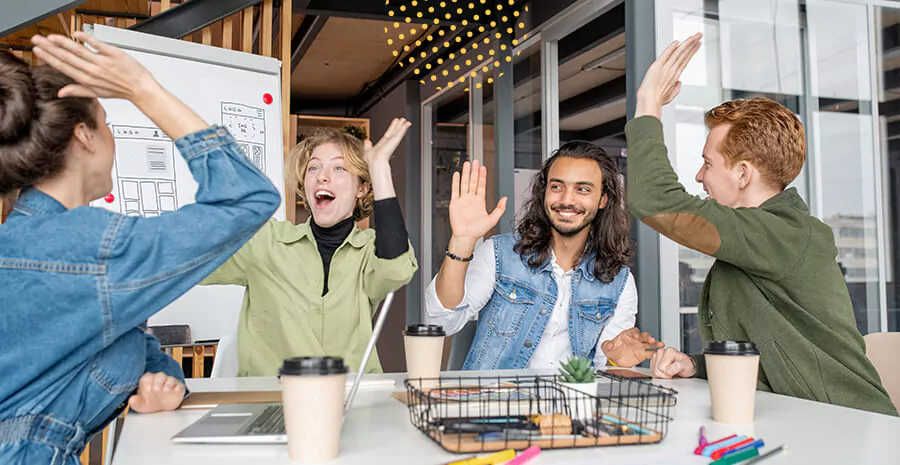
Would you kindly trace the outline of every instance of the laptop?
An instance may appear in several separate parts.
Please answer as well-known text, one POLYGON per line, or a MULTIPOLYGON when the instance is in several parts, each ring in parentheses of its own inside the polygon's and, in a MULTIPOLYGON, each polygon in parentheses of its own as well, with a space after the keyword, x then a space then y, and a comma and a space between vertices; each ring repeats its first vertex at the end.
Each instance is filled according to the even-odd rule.
MULTIPOLYGON (((282 403, 220 404, 173 437, 172 441, 178 443, 258 444, 287 444, 282 403)), ((350 392, 344 406, 345 418, 361 382, 365 367, 377 341, 395 293, 391 292, 386 297, 382 306, 362 360, 353 382, 350 386, 350 392)))

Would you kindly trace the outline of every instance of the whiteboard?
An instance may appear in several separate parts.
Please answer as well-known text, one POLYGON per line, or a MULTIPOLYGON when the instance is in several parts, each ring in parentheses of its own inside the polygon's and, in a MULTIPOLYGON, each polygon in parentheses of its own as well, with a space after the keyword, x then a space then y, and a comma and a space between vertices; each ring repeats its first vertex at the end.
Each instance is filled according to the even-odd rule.
MULTIPOLYGON (((100 25, 85 28, 100 40, 126 50, 148 69, 162 86, 188 105, 210 124, 220 124, 228 128, 250 161, 263 170, 284 197, 284 153, 282 133, 281 62, 275 59, 100 25)), ((197 184, 173 142, 129 101, 102 99, 108 122, 115 139, 116 152, 113 170, 113 191, 106 197, 91 204, 130 216, 156 217, 194 202, 197 184)), ((217 338, 236 332, 244 288, 237 286, 197 286, 150 319, 149 325, 190 324, 194 340, 217 338)), ((286 216, 283 202, 274 216, 281 221, 286 216)))

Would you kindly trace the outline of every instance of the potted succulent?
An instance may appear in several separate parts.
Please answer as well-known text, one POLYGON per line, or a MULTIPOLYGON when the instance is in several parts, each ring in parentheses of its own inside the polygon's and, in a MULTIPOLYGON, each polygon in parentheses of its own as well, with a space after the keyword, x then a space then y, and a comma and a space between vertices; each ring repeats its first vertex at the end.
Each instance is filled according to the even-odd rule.
POLYGON ((563 395, 570 410, 573 418, 590 418, 593 412, 594 398, 597 394, 596 376, 592 364, 586 359, 576 356, 561 364, 557 381, 563 388, 563 395))
POLYGON ((593 368, 588 360, 577 356, 568 359, 565 363, 561 364, 557 378, 558 382, 563 385, 579 391, 587 393, 592 395, 596 395, 595 389, 596 385, 596 376, 593 368))

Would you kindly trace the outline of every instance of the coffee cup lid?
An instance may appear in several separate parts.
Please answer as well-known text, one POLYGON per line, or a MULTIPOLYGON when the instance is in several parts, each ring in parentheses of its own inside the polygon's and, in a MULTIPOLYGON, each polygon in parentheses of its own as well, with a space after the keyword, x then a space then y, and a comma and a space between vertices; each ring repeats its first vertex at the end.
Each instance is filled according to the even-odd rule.
POLYGON ((704 354, 716 355, 740 355, 744 356, 759 355, 760 352, 755 344, 749 341, 713 341, 708 343, 704 351, 704 354))
POLYGON ((416 324, 407 326, 404 332, 405 335, 414 336, 446 336, 446 333, 441 325, 435 325, 416 324))
POLYGON ((343 374, 349 372, 348 368, 341 357, 319 356, 308 356, 306 357, 297 357, 284 360, 283 365, 279 371, 279 375, 290 376, 322 375, 343 374))

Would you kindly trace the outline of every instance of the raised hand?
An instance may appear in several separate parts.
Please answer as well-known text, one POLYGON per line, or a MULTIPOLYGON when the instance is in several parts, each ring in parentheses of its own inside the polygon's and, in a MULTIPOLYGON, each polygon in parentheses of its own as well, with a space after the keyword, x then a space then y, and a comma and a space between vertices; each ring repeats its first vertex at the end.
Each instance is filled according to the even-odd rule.
POLYGON ((370 167, 376 164, 388 162, 396 149, 404 137, 411 123, 404 118, 394 118, 391 123, 380 140, 374 146, 370 140, 364 141, 365 158, 370 167))
POLYGON ((148 70, 129 55, 120 49, 102 42, 90 35, 80 31, 75 33, 75 38, 90 45, 96 52, 92 51, 80 44, 66 37, 56 34, 45 37, 37 35, 31 39, 35 46, 33 51, 37 57, 52 67, 64 73, 77 82, 60 90, 59 97, 120 98, 134 101, 147 95, 158 89, 158 85, 148 70))
POLYGON ((364 141, 364 156, 367 163, 372 184, 372 189, 375 201, 391 198, 396 196, 391 173, 390 160, 394 152, 404 137, 411 123, 403 118, 394 118, 378 143, 373 146, 370 140, 364 141))
POLYGON ((74 33, 75 38, 86 43, 97 51, 92 51, 80 44, 60 35, 35 36, 31 39, 35 46, 33 51, 39 59, 73 79, 77 83, 61 88, 58 97, 120 98, 129 100, 173 140, 209 127, 204 120, 180 100, 160 86, 148 70, 129 55, 117 47, 103 43, 87 33, 79 32, 74 33))
POLYGON ((637 93, 637 105, 635 117, 646 115, 660 117, 661 107, 671 102, 679 94, 681 87, 680 76, 691 59, 700 47, 702 34, 698 33, 681 42, 675 41, 666 48, 648 69, 637 93))
POLYGON ((501 198, 494 210, 489 214, 486 209, 485 192, 487 181, 487 169, 477 161, 464 163, 461 174, 457 172, 452 175, 451 196, 449 207, 449 214, 452 232, 453 236, 459 239, 466 239, 474 241, 483 236, 498 223, 506 208, 507 197, 501 198))
POLYGON ((664 343, 656 341, 654 337, 646 332, 641 333, 638 328, 634 327, 621 332, 618 336, 601 344, 601 349, 606 356, 608 360, 617 366, 626 367, 632 367, 652 357, 653 353, 647 349, 658 349, 664 347, 664 343))
POLYGON ((180 406, 185 394, 185 387, 178 379, 161 373, 146 373, 139 379, 137 392, 128 399, 128 404, 131 409, 140 413, 150 413, 173 410, 180 406))

